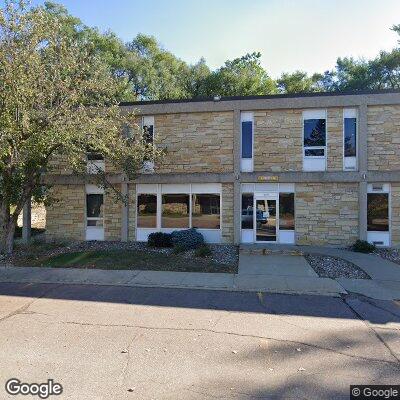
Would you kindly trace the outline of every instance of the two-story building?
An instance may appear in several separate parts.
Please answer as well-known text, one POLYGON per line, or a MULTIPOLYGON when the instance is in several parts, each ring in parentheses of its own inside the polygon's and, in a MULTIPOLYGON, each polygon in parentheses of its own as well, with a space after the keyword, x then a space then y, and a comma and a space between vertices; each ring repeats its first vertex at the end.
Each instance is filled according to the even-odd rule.
MULTIPOLYGON (((127 204, 116 201, 85 178, 73 176, 66 162, 59 162, 57 173, 51 177, 55 196, 60 200, 47 210, 47 237, 77 240, 147 240, 149 233, 196 227, 208 241, 220 243, 274 243, 347 245, 359 238, 384 246, 400 246, 400 91, 370 91, 365 92, 262 96, 121 103, 123 109, 136 111, 147 138, 166 150, 166 157, 160 165, 147 162, 144 172, 132 181, 125 180, 122 174, 105 165, 109 179, 128 199, 127 204)), ((87 162, 102 164, 101 157, 93 156, 87 162)))

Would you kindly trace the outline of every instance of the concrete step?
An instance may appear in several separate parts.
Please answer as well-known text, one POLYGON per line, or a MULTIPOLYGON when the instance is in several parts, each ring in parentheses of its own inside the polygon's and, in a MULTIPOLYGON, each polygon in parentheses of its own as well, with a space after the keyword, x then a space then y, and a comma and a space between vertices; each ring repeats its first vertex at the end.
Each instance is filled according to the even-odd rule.
POLYGON ((249 244, 251 245, 240 245, 239 250, 240 254, 247 255, 282 255, 303 256, 304 252, 295 246, 287 245, 289 246, 283 245, 255 244, 255 245, 249 244))

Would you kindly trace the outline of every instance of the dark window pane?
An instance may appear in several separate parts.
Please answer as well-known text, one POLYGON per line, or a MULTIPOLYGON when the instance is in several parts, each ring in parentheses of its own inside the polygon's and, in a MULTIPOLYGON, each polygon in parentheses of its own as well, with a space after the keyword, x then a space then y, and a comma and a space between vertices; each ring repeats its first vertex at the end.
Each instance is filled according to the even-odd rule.
POLYGON ((295 230, 295 221, 294 200, 294 193, 279 193, 279 230, 295 230))
POLYGON ((87 226, 94 227, 102 227, 103 225, 103 220, 87 220, 87 226))
POLYGON ((344 149, 345 157, 355 157, 356 155, 356 118, 345 118, 344 121, 344 149))
POLYGON ((242 122, 242 158, 248 158, 246 159, 252 158, 253 149, 253 145, 252 130, 253 130, 252 123, 251 121, 245 121, 247 122, 242 122))
POLYGON ((243 193, 242 196, 242 210, 241 225, 242 229, 253 229, 253 194, 243 193))
POLYGON ((220 229, 220 195, 216 194, 194 194, 192 200, 192 227, 202 229, 220 229))
POLYGON ((90 161, 95 161, 104 160, 104 158, 102 154, 94 152, 90 152, 88 153, 87 154, 87 159, 90 161))
POLYGON ((321 146, 326 146, 326 124, 325 119, 309 119, 304 121, 304 146, 308 147, 321 146))
POLYGON ((102 218, 103 216, 103 194, 87 194, 86 198, 87 216, 89 218, 102 218))
POLYGON ((146 143, 149 144, 153 144, 153 129, 154 129, 153 125, 145 126, 147 125, 143 126, 143 137, 146 143))
POLYGON ((305 156, 324 156, 325 152, 325 150, 323 149, 305 149, 305 156))
POLYGON ((368 193, 367 198, 367 215, 368 231, 389 231, 389 222, 388 197, 388 193, 368 193))
POLYGON ((162 228, 189 228, 189 194, 163 194, 162 197, 162 228))
POLYGON ((157 195, 153 194, 138 194, 137 213, 137 228, 157 228, 157 195))

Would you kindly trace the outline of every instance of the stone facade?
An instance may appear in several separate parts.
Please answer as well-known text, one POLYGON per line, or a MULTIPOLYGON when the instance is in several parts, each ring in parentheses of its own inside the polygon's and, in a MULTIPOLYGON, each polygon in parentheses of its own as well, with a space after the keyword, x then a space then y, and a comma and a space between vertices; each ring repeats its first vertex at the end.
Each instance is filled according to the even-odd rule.
MULTIPOLYGON (((104 226, 105 240, 112 240, 116 241, 121 240, 122 212, 123 202, 115 192, 107 191, 104 197, 104 226)), ((120 193, 121 188, 120 185, 115 185, 115 189, 120 193)))
POLYGON ((351 183, 307 183, 303 184, 296 184, 295 204, 296 244, 313 244, 344 245, 353 243, 358 237, 358 185, 351 183))
POLYGON ((233 184, 222 184, 222 229, 222 241, 225 243, 233 243, 234 239, 234 206, 233 202, 234 196, 234 188, 233 184))
POLYGON ((292 171, 298 171, 302 169, 302 136, 303 132, 302 123, 302 110, 268 110, 254 112, 254 171, 269 171, 273 172, 292 171))
POLYGON ((400 245, 400 183, 393 183, 391 186, 391 227, 392 241, 392 245, 399 247, 400 245))
POLYGON ((128 187, 129 205, 128 213, 129 217, 128 238, 130 240, 136 240, 136 210, 137 206, 136 193, 136 185, 131 183, 128 187))
POLYGON ((343 170, 343 108, 329 108, 327 112, 327 171, 339 171, 343 170))
POLYGON ((387 171, 392 170, 400 170, 400 105, 393 106, 372 106, 368 107, 368 169, 371 170, 387 171))
POLYGON ((85 240, 85 189, 83 185, 56 185, 53 186, 51 195, 57 200, 52 205, 47 207, 46 238, 50 240, 85 240))
POLYGON ((161 163, 156 166, 155 172, 164 173, 220 173, 233 171, 233 112, 215 112, 211 113, 188 113, 155 115, 155 141, 157 146, 165 150, 166 155, 161 163))

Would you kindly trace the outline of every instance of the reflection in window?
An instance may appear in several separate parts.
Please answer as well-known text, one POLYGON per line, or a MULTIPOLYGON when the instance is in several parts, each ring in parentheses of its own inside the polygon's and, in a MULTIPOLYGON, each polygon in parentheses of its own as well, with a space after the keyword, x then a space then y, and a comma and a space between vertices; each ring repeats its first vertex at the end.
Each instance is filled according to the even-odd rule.
POLYGON ((325 153, 324 149, 305 149, 305 156, 321 156, 323 157, 325 153))
POLYGON ((294 193, 279 193, 279 230, 295 230, 295 220, 294 199, 294 193))
POLYGON ((344 156, 347 157, 356 157, 356 118, 345 118, 344 121, 344 156))
POLYGON ((388 197, 388 193, 368 193, 367 198, 367 215, 368 231, 389 231, 389 216, 388 197))
POLYGON ((326 124, 325 119, 308 119, 304 121, 304 146, 308 147, 312 147, 325 146, 326 144, 326 124))
POLYGON ((162 219, 161 228, 189 228, 189 205, 190 199, 188 194, 162 194, 162 219))
POLYGON ((87 222, 87 226, 103 226, 103 198, 104 198, 103 194, 86 194, 86 208, 87 222))
POLYGON ((242 198, 241 225, 242 229, 253 229, 253 194, 249 193, 244 193, 242 194, 242 198))
POLYGON ((246 159, 250 159, 252 158, 253 146, 253 137, 252 133, 253 127, 252 128, 253 123, 250 121, 245 121, 243 122, 242 123, 242 158, 246 159))
POLYGON ((143 137, 144 141, 148 144, 153 144, 154 139, 154 135, 153 134, 154 129, 153 125, 144 125, 143 128, 143 137))
POLYGON ((137 228, 157 228, 157 194, 139 194, 137 204, 137 228))
POLYGON ((192 201, 192 227, 202 229, 220 229, 220 196, 217 194, 193 194, 192 201))

